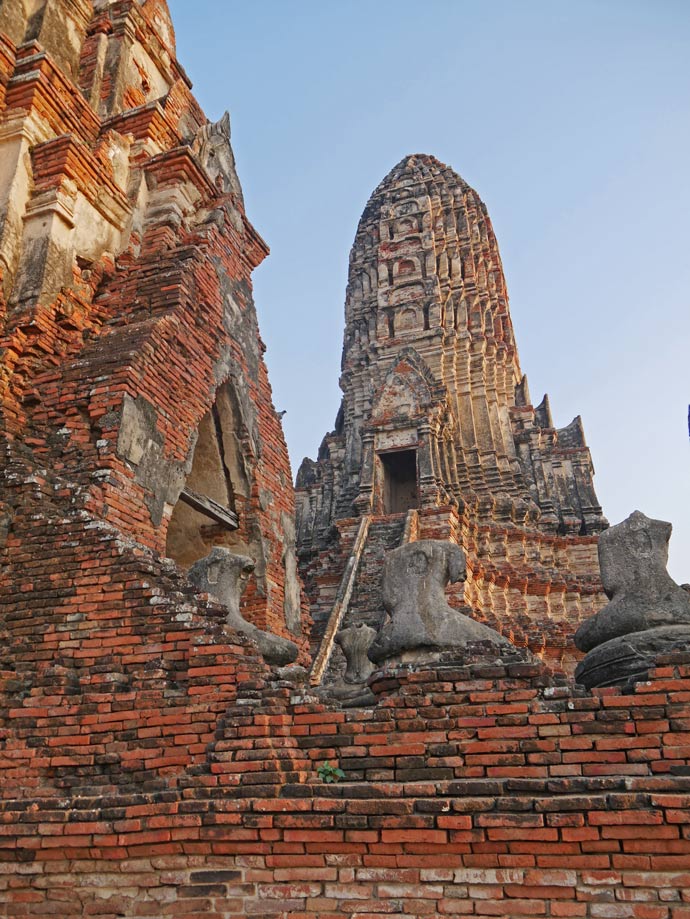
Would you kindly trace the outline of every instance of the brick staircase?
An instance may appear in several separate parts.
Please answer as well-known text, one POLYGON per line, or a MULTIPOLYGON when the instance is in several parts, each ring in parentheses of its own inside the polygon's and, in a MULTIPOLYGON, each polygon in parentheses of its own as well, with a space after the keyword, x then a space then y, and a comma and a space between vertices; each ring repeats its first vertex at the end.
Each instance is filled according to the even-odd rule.
POLYGON ((359 567, 352 597, 343 624, 343 628, 363 621, 375 628, 380 627, 384 614, 381 592, 384 557, 389 551, 400 545, 405 523, 405 513, 372 519, 367 540, 359 567))
MULTIPOLYGON (((386 553, 400 545, 405 531, 406 513, 371 518, 366 540, 356 572, 353 591, 340 625, 343 628, 363 622, 375 628, 379 627, 383 620, 384 614, 381 592, 383 564, 386 553)), ((345 669, 345 658, 338 645, 332 645, 327 666, 324 671, 323 683, 332 683, 339 679, 345 669)))

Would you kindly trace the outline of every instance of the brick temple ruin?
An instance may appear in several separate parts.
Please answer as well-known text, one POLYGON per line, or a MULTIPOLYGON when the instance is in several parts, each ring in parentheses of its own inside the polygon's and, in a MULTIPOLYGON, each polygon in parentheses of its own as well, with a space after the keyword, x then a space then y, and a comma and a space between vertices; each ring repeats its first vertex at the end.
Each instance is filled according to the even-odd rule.
POLYGON ((2 386, 0 408, 0 916, 328 919, 383 919, 387 916, 690 919, 690 598, 664 572, 670 526, 637 513, 608 530, 593 489, 591 462, 579 421, 555 429, 547 400, 534 408, 520 370, 496 240, 481 200, 454 172, 428 156, 407 157, 376 188, 357 230, 347 290, 342 409, 315 462, 304 461, 294 490, 281 424, 273 406, 252 295, 251 272, 269 252, 245 213, 226 117, 209 124, 175 55, 174 29, 165 0, 1 0, 0 7, 0 230, 2 386))
POLYGON ((385 552, 404 541, 434 537, 459 542, 468 557, 468 576, 457 592, 457 601, 518 643, 555 661, 572 662, 572 633, 583 617, 603 604, 596 552, 596 535, 607 525, 594 492, 592 464, 579 417, 561 430, 554 427, 547 396, 534 408, 518 359, 499 251, 486 208, 476 193, 454 172, 430 156, 410 156, 399 163, 375 190, 360 221, 350 258, 341 384, 344 394, 334 433, 325 436, 317 463, 305 460, 297 477, 299 548, 324 668, 332 655, 334 579, 357 564, 349 606, 335 611, 344 624, 380 624, 381 600, 377 579, 385 552))

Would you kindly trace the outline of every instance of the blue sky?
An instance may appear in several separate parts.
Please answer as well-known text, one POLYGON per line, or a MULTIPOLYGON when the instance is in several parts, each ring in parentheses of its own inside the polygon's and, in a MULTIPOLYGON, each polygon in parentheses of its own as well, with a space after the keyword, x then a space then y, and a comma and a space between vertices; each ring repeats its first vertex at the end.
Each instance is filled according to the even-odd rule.
POLYGON ((429 152, 453 167, 478 191, 489 208, 503 259, 521 361, 535 403, 548 391, 557 426, 581 414, 595 466, 597 494, 613 524, 635 509, 673 522, 670 571, 679 581, 690 581, 690 453, 686 421, 690 391, 690 4, 682 0, 493 0, 483 3, 460 0, 206 0, 168 0, 177 34, 178 58, 193 81, 195 94, 211 119, 230 111, 233 143, 249 217, 271 247, 271 254, 255 274, 255 295, 277 410, 287 410, 284 425, 295 471, 304 455, 315 456, 322 435, 332 428, 341 396, 338 387, 348 255, 360 214, 376 184, 406 153, 429 152))

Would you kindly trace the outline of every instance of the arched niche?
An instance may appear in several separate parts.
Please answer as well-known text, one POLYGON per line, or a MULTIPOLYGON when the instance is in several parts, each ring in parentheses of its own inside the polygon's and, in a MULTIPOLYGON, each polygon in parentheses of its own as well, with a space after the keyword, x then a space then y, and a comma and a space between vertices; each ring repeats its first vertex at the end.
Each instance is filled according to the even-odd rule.
POLYGON ((422 299, 425 295, 424 286, 420 283, 405 284, 403 287, 402 282, 400 287, 390 293, 389 302, 389 306, 397 306, 406 304, 408 301, 422 299))
POLYGON ((191 470, 169 521, 166 540, 166 555, 185 568, 209 554, 214 546, 234 547, 237 552, 256 556, 242 535, 247 529, 242 517, 247 505, 250 487, 247 472, 249 460, 247 438, 240 441, 241 418, 236 397, 230 384, 224 384, 218 391, 215 403, 201 420, 198 429, 191 470))
POLYGON ((402 280, 407 278, 419 276, 421 273, 420 264, 418 259, 413 257, 398 260, 394 266, 394 278, 398 280, 402 280))
POLYGON ((414 308, 407 308, 402 310, 396 318, 396 331, 404 332, 418 329, 419 325, 418 311, 414 308))
POLYGON ((394 232, 398 238, 403 238, 407 236, 417 234, 419 231, 418 220, 414 217, 406 217, 396 221, 394 232))

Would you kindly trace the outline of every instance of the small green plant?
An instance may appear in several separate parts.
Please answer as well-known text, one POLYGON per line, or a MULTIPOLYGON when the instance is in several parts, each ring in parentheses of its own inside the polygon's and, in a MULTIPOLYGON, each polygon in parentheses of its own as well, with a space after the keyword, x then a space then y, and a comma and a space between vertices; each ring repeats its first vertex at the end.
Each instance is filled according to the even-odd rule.
POLYGON ((327 761, 318 766, 317 770, 316 770, 319 777, 324 783, 332 783, 337 782, 345 778, 345 772, 336 766, 332 765, 327 761))

